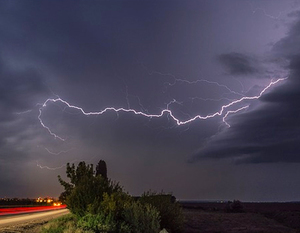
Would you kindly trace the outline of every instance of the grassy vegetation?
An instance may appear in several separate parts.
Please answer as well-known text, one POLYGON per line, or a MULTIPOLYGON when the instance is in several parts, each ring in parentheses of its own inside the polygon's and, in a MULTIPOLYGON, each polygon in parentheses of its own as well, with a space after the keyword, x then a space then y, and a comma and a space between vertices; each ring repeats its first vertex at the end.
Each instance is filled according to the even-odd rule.
POLYGON ((178 232, 182 232, 183 228, 183 216, 181 207, 177 201, 176 203, 176 198, 170 194, 158 193, 158 194, 154 192, 145 192, 139 200, 142 203, 146 203, 151 205, 156 208, 159 212, 160 216, 160 224, 161 228, 165 228, 168 232, 176 233, 178 232))
MULTIPOLYGON (((182 230, 183 233, 209 233, 213 232, 232 233, 294 233, 300 232, 300 225, 299 221, 300 213, 300 205, 296 206, 283 203, 279 204, 275 203, 270 204, 260 203, 239 203, 236 208, 240 210, 240 204, 244 205, 243 212, 227 211, 228 203, 192 203, 190 204, 183 204, 182 210, 184 218, 184 224, 182 230)), ((69 215, 50 223, 41 233, 67 233, 71 232, 75 233, 108 232, 107 229, 90 229, 103 221, 96 215, 88 215, 83 218, 78 218, 73 215, 69 215)), ((120 226, 119 232, 148 232, 150 231, 138 231, 139 224, 143 224, 143 221, 134 217, 136 215, 143 219, 147 219, 144 215, 144 209, 136 206, 140 204, 134 204, 129 208, 125 218, 127 223, 120 226), (135 228, 130 228, 129 225, 137 227, 135 228)), ((157 200, 165 199, 168 195, 158 194, 154 195, 148 193, 146 198, 152 202, 165 203, 157 200)), ((109 199, 120 199, 115 197, 107 199, 105 206, 110 207, 106 211, 116 210, 117 206, 109 199)), ((143 197, 133 203, 139 203, 144 202, 143 197)), ((159 230, 150 232, 159 232, 159 230)), ((168 210, 170 207, 166 207, 168 210)))
POLYGON ((89 213, 82 217, 78 217, 74 214, 70 214, 53 220, 46 224, 42 229, 41 233, 97 233, 103 232, 107 233, 111 232, 134 233, 158 233, 160 230, 159 218, 160 218, 158 211, 150 205, 140 203, 138 200, 137 202, 133 202, 125 207, 118 219, 114 212, 93 214, 89 213))
POLYGON ((134 198, 125 192, 119 184, 108 179, 106 175, 106 166, 103 160, 102 165, 97 167, 95 173, 92 165, 87 165, 83 162, 80 162, 77 167, 67 164, 67 176, 71 182, 66 182, 59 177, 59 182, 65 187, 65 191, 61 195, 62 200, 66 203, 72 215, 60 218, 48 224, 43 229, 43 233, 89 232, 100 233, 158 233, 163 228, 167 229, 169 233, 176 233, 181 232, 183 220, 181 209, 175 198, 171 195, 167 194, 146 193, 140 198, 134 198), (104 172, 100 171, 104 168, 104 172))
POLYGON ((93 233, 93 231, 87 230, 85 230, 77 226, 78 220, 75 215, 71 214, 70 214, 63 216, 53 220, 48 223, 42 228, 41 233, 93 233))

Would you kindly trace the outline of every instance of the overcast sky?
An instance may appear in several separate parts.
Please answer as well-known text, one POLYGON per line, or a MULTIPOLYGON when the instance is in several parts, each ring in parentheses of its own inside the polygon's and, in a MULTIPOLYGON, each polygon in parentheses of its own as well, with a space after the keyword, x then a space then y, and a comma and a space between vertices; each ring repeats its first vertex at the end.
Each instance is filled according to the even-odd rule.
POLYGON ((300 0, 243 0, 119 1, 43 1, 2 0, 0 4, 0 197, 21 197, 58 196, 62 190, 57 180, 57 175, 65 176, 65 166, 67 162, 76 163, 83 161, 95 164, 101 159, 106 160, 109 177, 120 182, 131 195, 139 195, 148 190, 171 192, 179 199, 238 199, 244 201, 281 201, 300 200, 300 44, 300 0))

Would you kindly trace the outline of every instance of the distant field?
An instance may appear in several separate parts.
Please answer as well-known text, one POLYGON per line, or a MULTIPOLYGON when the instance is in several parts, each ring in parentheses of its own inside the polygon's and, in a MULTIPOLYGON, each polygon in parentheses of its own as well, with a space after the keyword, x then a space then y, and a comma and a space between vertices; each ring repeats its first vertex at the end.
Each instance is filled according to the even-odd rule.
POLYGON ((39 205, 41 204, 32 204, 28 205, 24 204, 19 204, 21 205, 0 205, 0 209, 5 208, 9 208, 24 207, 32 207, 47 206, 52 206, 48 204, 39 205))
POLYGON ((226 233, 235 233, 239 232, 246 233, 259 233, 300 233, 300 203, 242 203, 244 207, 244 213, 226 213, 224 210, 226 203, 182 203, 185 220, 184 233, 194 233, 198 232, 205 233, 219 232, 226 233))

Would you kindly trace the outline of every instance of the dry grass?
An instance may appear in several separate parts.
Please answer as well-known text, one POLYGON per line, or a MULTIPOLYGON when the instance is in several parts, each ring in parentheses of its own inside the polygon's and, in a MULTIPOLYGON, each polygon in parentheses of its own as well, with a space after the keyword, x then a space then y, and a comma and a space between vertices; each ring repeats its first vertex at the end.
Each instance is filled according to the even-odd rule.
POLYGON ((199 205, 192 208, 184 208, 183 211, 185 217, 184 228, 184 233, 218 233, 216 232, 225 233, 295 233, 300 233, 300 228, 298 228, 300 220, 298 213, 300 212, 292 212, 288 210, 282 211, 278 214, 277 212, 270 212, 270 209, 262 208, 260 212, 231 213, 225 213, 221 207, 221 206, 210 205, 205 204, 204 206, 199 205))
POLYGON ((40 233, 42 226, 46 224, 49 221, 43 221, 37 220, 39 221, 31 221, 24 224, 20 224, 8 227, 6 227, 0 228, 0 233, 40 233))

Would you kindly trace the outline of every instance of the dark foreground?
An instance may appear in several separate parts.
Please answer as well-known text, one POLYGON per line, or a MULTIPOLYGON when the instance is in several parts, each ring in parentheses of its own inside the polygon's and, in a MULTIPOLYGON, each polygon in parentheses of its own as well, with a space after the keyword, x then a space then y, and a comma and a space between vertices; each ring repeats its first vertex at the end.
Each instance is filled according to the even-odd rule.
POLYGON ((226 204, 224 203, 182 203, 185 220, 184 225, 184 233, 227 233, 247 233, 300 233, 300 203, 242 203, 244 209, 244 213, 227 213, 224 211, 226 204))
POLYGON ((24 211, 20 214, 14 214, 3 216, 0 217, 0 233, 36 233, 40 232, 41 226, 42 226, 48 222, 48 221, 61 216, 69 213, 68 209, 63 208, 59 208, 61 209, 54 209, 46 211, 30 212, 31 211, 24 212, 24 211))
MULTIPOLYGON (((244 209, 244 213, 228 213, 224 212, 226 204, 222 203, 183 203, 182 206, 185 220, 184 223, 184 233, 263 233, 300 233, 300 203, 242 203, 244 209)), ((0 229, 0 233, 39 233, 43 225, 48 222, 49 219, 41 221, 29 222, 26 224, 17 225, 8 229, 0 229)))

